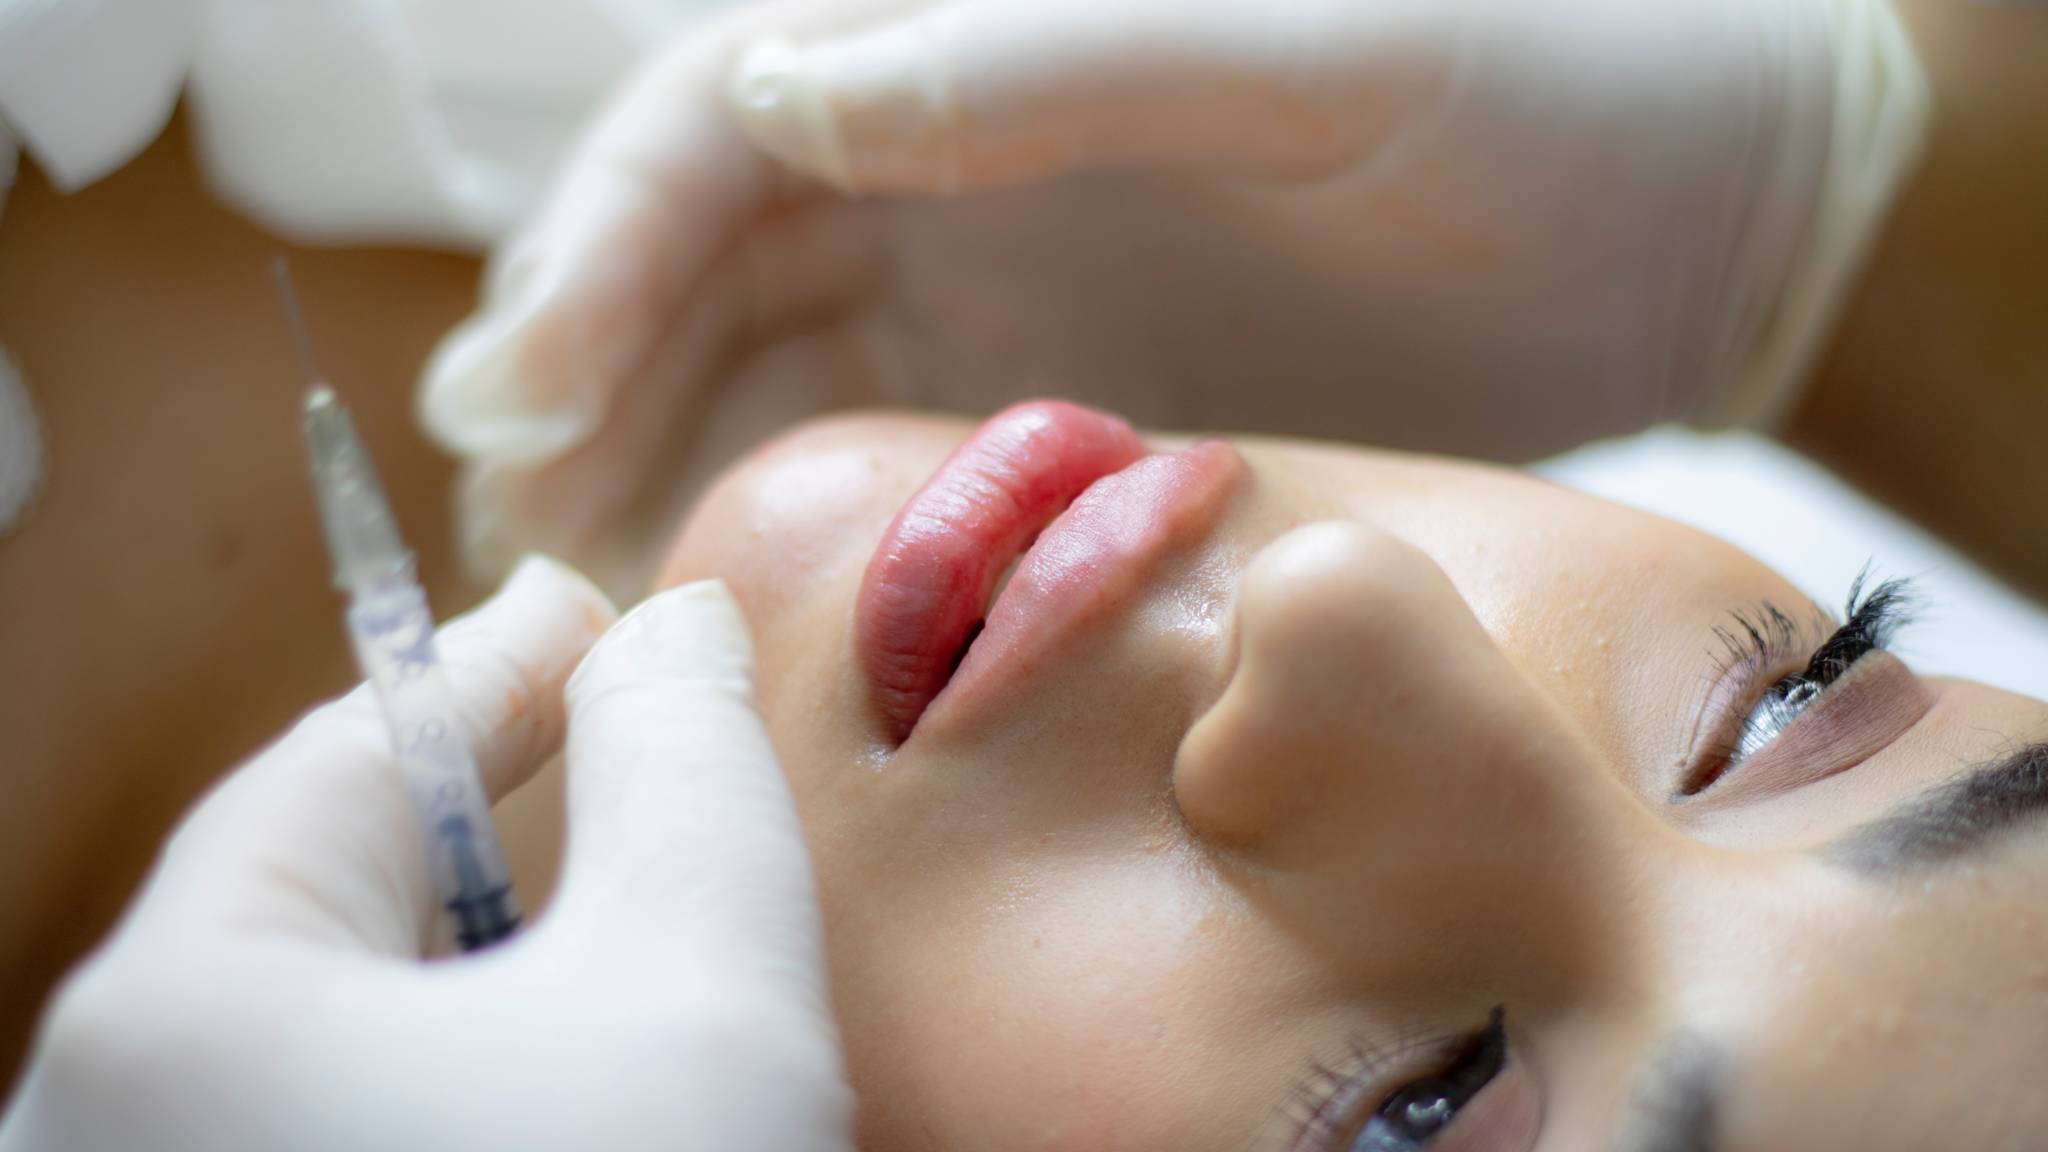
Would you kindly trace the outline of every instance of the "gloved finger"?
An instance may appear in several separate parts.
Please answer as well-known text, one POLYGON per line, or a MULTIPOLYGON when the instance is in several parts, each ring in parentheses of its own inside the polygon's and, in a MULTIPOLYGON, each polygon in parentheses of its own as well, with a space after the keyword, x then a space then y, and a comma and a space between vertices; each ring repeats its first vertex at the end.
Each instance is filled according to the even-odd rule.
POLYGON ((638 371, 666 330, 686 307, 699 279, 746 219, 781 200, 800 197, 805 191, 748 143, 723 106, 722 87, 734 51, 768 26, 830 31, 902 5, 905 0, 791 0, 745 7, 713 27, 680 36, 643 65, 611 100, 569 160, 545 210, 495 255, 479 310, 445 338, 428 365, 419 398, 420 418, 430 433, 455 452, 507 461, 544 461, 589 438, 610 415, 619 392, 645 378, 638 371))
POLYGON ((446 337, 428 363, 418 403, 428 432, 456 452, 518 462, 548 459, 593 436, 710 260, 767 191, 762 166, 703 91, 704 50, 687 39, 667 50, 617 97, 566 166, 563 180, 537 221, 496 256, 480 309, 446 337))
MULTIPOLYGON (((163 930, 180 941, 260 934, 355 946, 397 956, 418 956, 425 947, 435 906, 428 889, 422 832, 391 752, 389 734, 368 685, 311 712, 284 737, 226 778, 175 831, 133 920, 137 931, 163 930)), ((519 785, 559 746, 563 730, 562 688, 576 663, 615 616, 609 602, 574 571, 538 556, 522 564, 493 599, 439 631, 437 640, 457 720, 472 742, 486 789, 494 799, 519 785)))
POLYGON ((710 401, 695 382, 704 378, 724 335, 716 330, 729 319, 729 300, 707 300, 671 335, 682 348, 671 358, 675 374, 665 387, 649 381, 627 388, 616 397, 612 411, 588 439, 552 458, 531 462, 507 461, 490 455, 474 460, 465 470, 458 488, 458 534, 464 559, 473 575, 485 578, 528 550, 570 556, 612 593, 623 595, 648 586, 620 573, 614 557, 600 556, 599 547, 641 490, 689 463, 690 458, 667 441, 682 421, 710 401))
POLYGON ((569 684, 569 841, 561 887, 544 930, 603 968, 609 980, 646 981, 641 996, 703 996, 686 974, 710 969, 766 976, 787 996, 823 998, 821 928, 808 856, 790 793, 754 703, 751 645, 743 618, 722 582, 702 581, 660 593, 637 608, 599 642, 569 684))
MULTIPOLYGON (((690 305, 664 331, 630 383, 619 392, 607 417, 589 439, 546 461, 524 462, 482 457, 467 471, 460 489, 460 528, 465 560, 486 577, 518 555, 534 550, 570 557, 616 595, 647 589, 650 560, 674 522, 664 518, 743 447, 713 434, 721 412, 748 398, 731 396, 731 372, 756 346, 834 322, 842 313, 860 306, 883 269, 877 234, 859 205, 839 201, 788 214, 750 227, 739 243, 720 256, 690 295, 690 305)), ((835 378, 788 398, 799 402, 816 391, 858 392, 858 382, 835 378)), ((799 417, 816 408, 793 410, 783 404, 789 418, 799 417)))
POLYGON ((1207 163, 1264 175, 1301 178, 1333 171, 1417 117, 1416 104, 1439 98, 1450 80, 1454 21, 1445 5, 1423 2, 1274 4, 1256 0, 1145 0, 1108 7, 1089 0, 1019 4, 1006 0, 960 0, 926 5, 891 23, 828 39, 770 38, 753 44, 735 65, 727 98, 757 144, 795 169, 849 191, 942 194, 1022 182, 1077 168, 1181 161, 1207 163))

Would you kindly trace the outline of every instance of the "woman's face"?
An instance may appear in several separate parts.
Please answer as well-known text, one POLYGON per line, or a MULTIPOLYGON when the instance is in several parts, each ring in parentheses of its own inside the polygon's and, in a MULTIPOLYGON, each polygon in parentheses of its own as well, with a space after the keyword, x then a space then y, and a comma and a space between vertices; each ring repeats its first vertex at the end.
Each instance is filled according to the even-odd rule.
POLYGON ((770 445, 723 478, 681 534, 666 581, 724 576, 756 632, 761 702, 799 804, 818 868, 838 1013, 861 1107, 861 1143, 874 1149, 1245 1149, 1304 1152, 1443 1150, 2021 1149, 2048 1133, 2048 819, 2048 760, 2027 745, 2048 735, 2048 706, 1971 683, 1919 678, 1881 647, 1890 619, 1881 593, 1844 625, 1737 549, 1683 527, 1491 467, 1306 445, 1143 438, 1100 413, 1045 402, 1007 411, 983 426, 885 415, 817 423, 770 445))

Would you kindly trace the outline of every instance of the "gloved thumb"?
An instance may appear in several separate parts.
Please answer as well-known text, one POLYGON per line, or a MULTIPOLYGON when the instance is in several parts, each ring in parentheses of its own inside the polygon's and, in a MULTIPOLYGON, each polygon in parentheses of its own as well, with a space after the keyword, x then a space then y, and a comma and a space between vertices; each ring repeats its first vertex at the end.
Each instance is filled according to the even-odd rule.
POLYGON ((809 860, 789 790, 754 703, 752 650, 744 619, 723 583, 712 579, 658 593, 633 611, 597 644, 568 684, 568 845, 558 898, 545 931, 572 940, 579 953, 652 998, 702 996, 688 974, 709 971, 769 977, 780 994, 825 1011, 821 926, 809 860))
MULTIPOLYGON (((257 931, 413 958, 427 946, 433 910, 423 838, 372 689, 367 685, 312 712, 288 734, 229 777, 195 808, 172 837, 127 930, 184 938, 244 936, 257 931)), ((455 719, 470 741, 485 790, 494 801, 521 785, 555 750, 563 735, 562 684, 615 613, 607 600, 572 569, 536 556, 523 563, 491 600, 441 629, 436 638, 455 719)))
POLYGON ((1439 3, 1417 2, 1273 4, 1223 0, 1145 0, 1109 6, 1090 0, 962 0, 923 6, 894 21, 810 43, 769 36, 739 55, 727 87, 732 110, 756 145, 791 167, 849 192, 945 194, 1024 182, 1079 168, 1194 162, 1275 178, 1307 178, 1336 171, 1422 117, 1422 106, 1441 98, 1450 83, 1457 21, 1439 3))

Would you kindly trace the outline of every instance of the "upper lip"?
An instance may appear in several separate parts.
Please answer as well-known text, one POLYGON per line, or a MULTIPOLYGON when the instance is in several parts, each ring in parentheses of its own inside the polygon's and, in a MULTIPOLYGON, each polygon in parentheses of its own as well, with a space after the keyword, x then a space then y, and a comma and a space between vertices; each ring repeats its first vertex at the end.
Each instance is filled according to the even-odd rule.
POLYGON ((948 684, 986 677, 990 665, 1019 665, 1019 647, 1046 643, 1074 619, 1139 581, 1150 560, 1208 524, 1242 466, 1233 449, 1214 441, 1170 456, 1152 456, 1128 423, 1105 413, 1058 401, 1034 401, 999 412, 964 443, 904 505, 882 536, 863 577, 856 608, 855 647, 872 700, 892 741, 902 742, 948 684), (1018 569, 996 606, 989 601, 1013 562, 1018 569), (1078 502, 1082 495, 1112 476, 1119 478, 1078 502), (1042 533, 1058 547, 1033 546, 1042 533))

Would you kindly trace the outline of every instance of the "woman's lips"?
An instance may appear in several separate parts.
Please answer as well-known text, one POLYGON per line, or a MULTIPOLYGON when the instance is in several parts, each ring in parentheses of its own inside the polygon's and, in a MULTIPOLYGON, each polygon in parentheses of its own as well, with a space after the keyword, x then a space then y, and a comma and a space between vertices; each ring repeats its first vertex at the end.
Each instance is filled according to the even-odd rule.
POLYGON ((1208 529, 1244 465, 1232 448, 1212 441, 1169 455, 1150 455, 1127 423, 1104 413, 1052 400, 1016 405, 992 418, 950 457, 900 511, 883 536, 866 570, 856 607, 856 651, 872 696, 892 739, 902 741, 950 682, 955 695, 1027 663, 1030 653, 1054 642, 1072 621, 1134 589, 1159 556, 1208 529), (1022 555, 1016 572, 993 607, 988 602, 1003 574, 1022 555))

